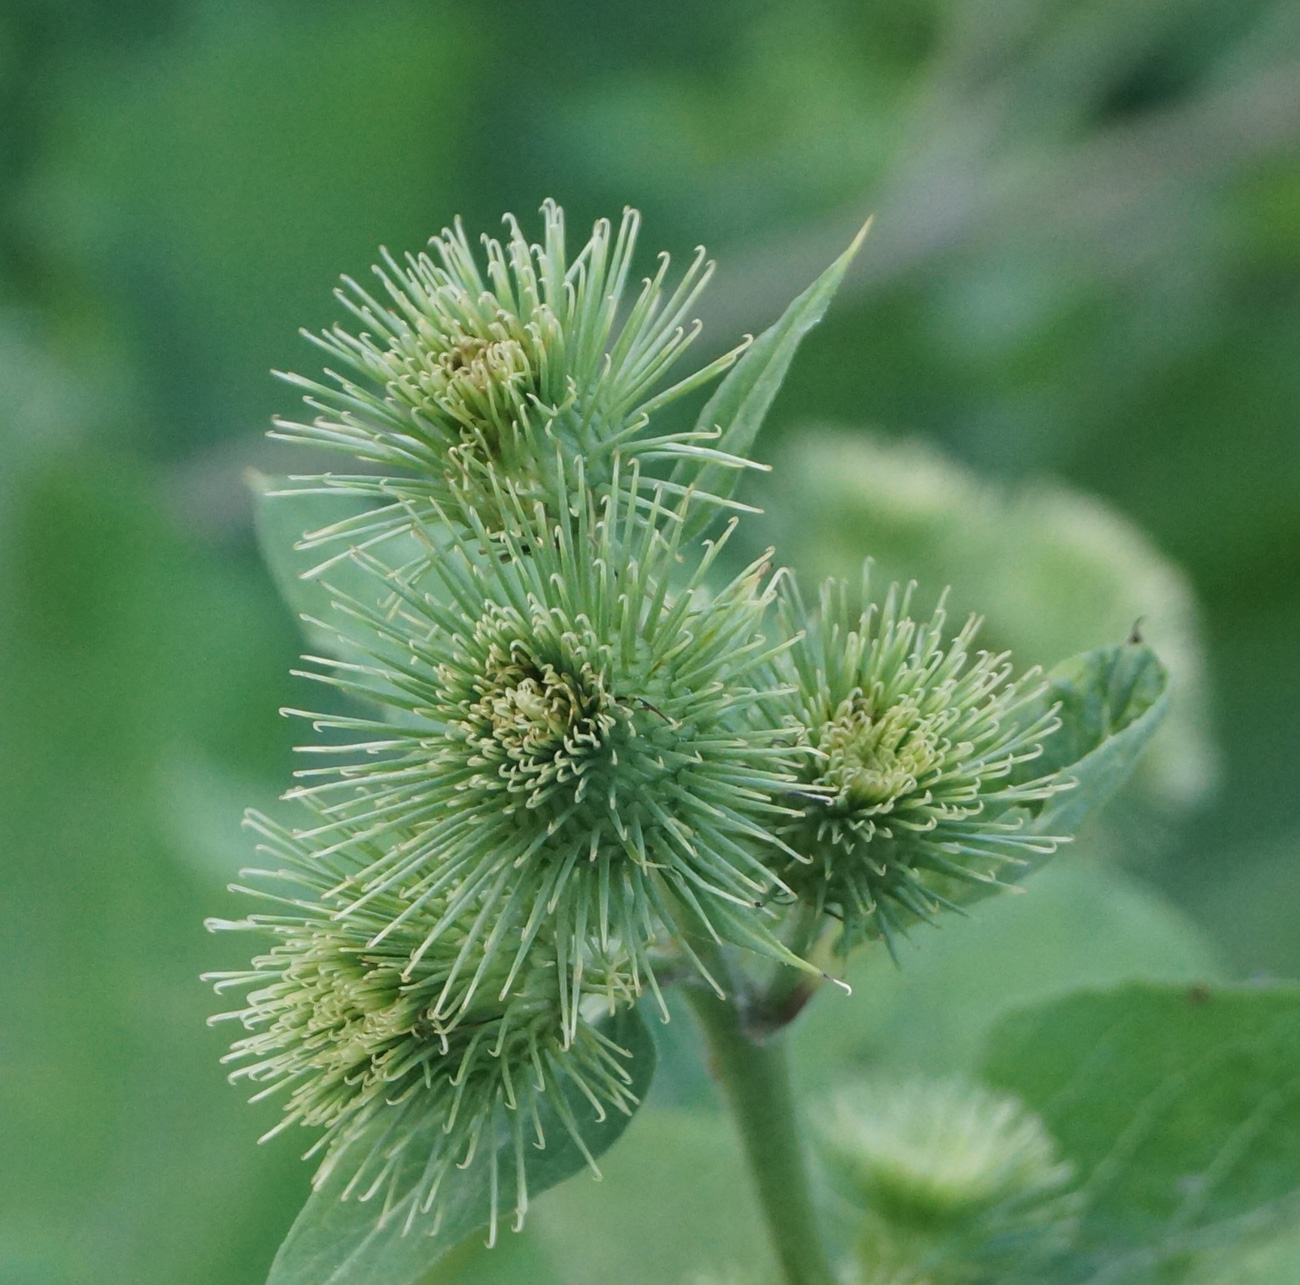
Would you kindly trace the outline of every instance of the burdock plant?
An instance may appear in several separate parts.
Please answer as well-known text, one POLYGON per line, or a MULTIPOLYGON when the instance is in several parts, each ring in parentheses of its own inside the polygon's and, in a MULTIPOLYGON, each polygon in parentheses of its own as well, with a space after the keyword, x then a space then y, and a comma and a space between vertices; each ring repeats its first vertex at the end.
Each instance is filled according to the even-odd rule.
MULTIPOLYGON (((322 708, 298 712, 314 732, 285 817, 249 816, 267 861, 247 882, 264 909, 218 928, 251 931, 270 943, 246 971, 219 975, 217 988, 242 992, 233 1074, 284 1100, 283 1124, 317 1129, 315 1191, 276 1260, 272 1282, 412 1281, 475 1228, 522 1224, 530 1195, 599 1160, 643 1098, 655 1065, 651 1024, 669 1020, 664 988, 681 986, 701 1026, 740 1126, 777 1257, 788 1282, 828 1285, 834 1272, 817 1220, 785 1074, 783 1029, 819 990, 840 949, 902 935, 979 894, 1015 882, 1052 852, 1116 776, 1114 751, 1104 781, 1089 767, 1114 727, 1077 693, 1083 678, 1015 675, 1010 658, 976 651, 974 621, 949 631, 943 611, 913 620, 911 591, 888 590, 883 605, 832 583, 809 613, 769 552, 747 567, 733 563, 728 542, 743 506, 732 497, 756 434, 800 340, 822 316, 861 238, 760 337, 685 375, 676 370, 696 332, 690 313, 712 270, 700 253, 674 285, 666 255, 640 287, 631 288, 638 216, 597 223, 587 244, 570 256, 562 212, 548 201, 537 245, 513 221, 477 255, 459 223, 403 262, 385 255, 374 292, 348 281, 339 295, 352 319, 314 338, 333 364, 321 380, 291 376, 315 414, 277 424, 277 434, 354 456, 349 470, 291 482, 289 491, 341 498, 353 508, 298 542, 323 554, 305 577, 325 587, 327 648, 304 672, 324 685, 322 708), (662 408, 724 375, 690 428, 660 425, 662 408)), ((1136 644, 1106 657, 1112 669, 1155 664, 1136 644)))

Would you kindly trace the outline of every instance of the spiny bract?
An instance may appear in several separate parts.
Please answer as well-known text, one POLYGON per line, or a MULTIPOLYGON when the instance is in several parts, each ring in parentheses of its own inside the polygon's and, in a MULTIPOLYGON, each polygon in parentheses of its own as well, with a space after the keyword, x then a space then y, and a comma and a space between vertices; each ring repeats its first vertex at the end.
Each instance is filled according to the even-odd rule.
POLYGON ((393 598, 385 610, 340 598, 340 606, 374 641, 362 663, 323 659, 324 680, 379 704, 382 718, 307 714, 320 729, 361 733, 365 740, 313 747, 342 761, 310 772, 298 794, 313 801, 324 817, 298 837, 318 854, 365 851, 341 896, 349 914, 400 888, 428 925, 411 961, 451 931, 464 931, 463 952, 509 957, 508 987, 547 931, 557 944, 559 969, 576 997, 589 938, 604 952, 615 942, 630 960, 634 987, 653 980, 656 951, 697 962, 685 934, 713 935, 796 963, 769 929, 774 912, 760 907, 782 888, 769 867, 785 851, 773 828, 798 814, 787 800, 798 755, 785 728, 762 722, 766 678, 779 648, 758 631, 773 590, 764 583, 765 559, 710 594, 704 586, 719 547, 680 548, 682 506, 670 513, 653 500, 645 523, 635 517, 635 489, 617 485, 598 501, 579 476, 557 519, 502 492, 495 507, 508 524, 495 534, 467 515, 478 539, 454 544, 435 560, 427 581, 417 588, 366 559, 393 598))
POLYGON ((589 957, 576 1007, 570 1018, 546 937, 505 987, 506 961, 466 949, 466 933, 460 925, 425 942, 426 927, 438 918, 444 903, 418 905, 392 889, 341 915, 352 867, 341 853, 325 859, 266 818, 252 817, 267 842, 262 850, 285 864, 276 871, 254 872, 282 894, 254 893, 277 903, 277 911, 210 926, 270 934, 276 944, 247 971, 214 975, 218 989, 249 988, 245 1007, 212 1020, 238 1020, 248 1031, 225 1060, 244 1063, 233 1075, 267 1086, 256 1097, 287 1093, 284 1118, 272 1135, 296 1123, 324 1130, 307 1155, 323 1154, 314 1182, 319 1187, 338 1170, 347 1178, 341 1197, 376 1201, 377 1217, 433 1233, 440 1217, 439 1195, 454 1170, 481 1154, 492 1172, 482 1218, 495 1230, 502 1156, 512 1169, 517 1226, 527 1209, 526 1148, 546 1145, 543 1110, 591 1161, 567 1095, 576 1095, 585 1111, 632 1110, 625 1053, 600 1028, 600 1019, 633 1002, 629 976, 612 957, 589 957))
POLYGON ((489 513, 497 478, 522 495, 552 504, 562 484, 555 462, 584 459, 590 484, 600 489, 609 482, 617 459, 673 459, 746 467, 748 462, 709 448, 712 432, 679 431, 649 438, 644 432, 652 412, 713 378, 733 362, 744 344, 665 389, 659 387, 699 331, 689 314, 714 270, 700 250, 675 288, 666 288, 670 260, 666 254, 624 314, 623 304, 639 227, 637 211, 626 210, 616 233, 603 218, 576 257, 566 255, 564 211, 546 201, 542 244, 530 244, 511 215, 507 242, 484 236, 486 268, 481 270, 460 222, 431 240, 432 252, 397 262, 389 254, 375 271, 383 287, 379 300, 347 278, 337 297, 362 326, 356 335, 339 325, 311 339, 350 374, 327 370, 330 384, 286 374, 320 413, 311 423, 277 420, 277 436, 346 452, 391 475, 329 475, 315 480, 319 487, 380 499, 386 506, 312 535, 320 545, 357 536, 380 541, 406 529, 413 508, 427 516, 432 501, 455 521, 467 510, 489 513))
POLYGON ((866 937, 882 936, 888 943, 911 923, 961 902, 972 887, 997 882, 999 868, 1028 854, 1051 852, 1060 840, 1026 832, 1027 807, 1069 786, 1052 774, 1026 783, 1012 780, 1018 765, 1033 761, 1059 722, 1035 703, 1042 689, 1034 671, 1013 682, 1007 656, 970 651, 979 621, 974 618, 947 640, 942 602, 927 623, 909 618, 912 589, 891 588, 882 608, 870 602, 866 572, 858 594, 842 581, 828 581, 822 588, 818 617, 810 618, 793 587, 782 596, 786 631, 798 639, 787 655, 792 693, 788 717, 813 752, 802 770, 806 794, 803 818, 782 833, 800 857, 782 867, 782 878, 803 897, 842 920, 844 950, 866 937))

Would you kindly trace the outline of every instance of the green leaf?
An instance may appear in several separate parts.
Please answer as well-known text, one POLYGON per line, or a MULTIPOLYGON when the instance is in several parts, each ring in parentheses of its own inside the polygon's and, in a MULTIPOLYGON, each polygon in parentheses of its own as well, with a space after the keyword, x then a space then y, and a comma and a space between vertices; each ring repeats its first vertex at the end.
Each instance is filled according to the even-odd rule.
POLYGON ((972 908, 968 916, 945 916, 937 929, 919 925, 896 967, 881 944, 865 947, 849 960, 850 995, 825 985, 793 1029, 792 1052, 798 1087, 809 1094, 825 1093, 843 1076, 905 1077, 916 1074, 972 1074, 990 1031, 1012 1011, 1086 988, 1100 988, 1132 981, 1190 985, 1198 980, 1215 982, 1222 968, 1200 930, 1175 906, 1120 871, 1108 860, 1071 852, 1024 884, 1021 894, 992 898, 972 908))
POLYGON ((1192 1266, 1202 1250, 1221 1246, 1294 1210, 1300 1194, 1300 987, 1220 988, 1132 984, 1109 991, 1082 992, 1009 1016, 990 1034, 982 1074, 990 1084, 1013 1091, 1042 1116, 1075 1166, 1086 1198, 1078 1247, 1088 1271, 1108 1281, 1146 1281, 1161 1262, 1192 1266))
POLYGON ((420 1285, 570 1285, 554 1268, 545 1248, 540 1244, 530 1214, 530 1226, 520 1232, 500 1237, 495 1245, 490 1246, 478 1237, 472 1237, 455 1250, 449 1252, 420 1281, 420 1285))
MULTIPOLYGON (((492 1177, 491 1156, 481 1152, 446 1194, 437 1237, 422 1234, 418 1226, 405 1236, 400 1216, 381 1226, 377 1203, 339 1199, 349 1175, 338 1173, 311 1195, 272 1264, 268 1285, 413 1285, 472 1232, 487 1225, 492 1177)), ((530 1198, 578 1173, 587 1163, 554 1108, 543 1106, 541 1114, 548 1145, 542 1150, 530 1150, 525 1164, 530 1198)), ((643 1101, 655 1068, 654 1040, 639 1013, 631 1009, 615 1017, 607 1033, 631 1055, 632 1092, 643 1101)), ((598 1157, 616 1141, 631 1117, 612 1110, 598 1122, 588 1101, 572 1086, 564 1094, 591 1156, 598 1157)), ((508 1142, 498 1154, 499 1207, 511 1208, 516 1195, 513 1152, 508 1142)), ((424 1150, 417 1142, 409 1148, 395 1184, 399 1192, 422 1169, 424 1150)))
POLYGON ((1187 1285, 1300 1285, 1300 1226, 1293 1225, 1276 1235, 1270 1236, 1259 1242, 1252 1241, 1208 1257, 1206 1262, 1190 1279, 1187 1285))
MULTIPOLYGON (((715 449, 740 457, 747 457, 764 419, 781 386, 791 362, 804 336, 820 321, 871 225, 868 221, 842 255, 788 307, 784 314, 750 346, 703 407, 696 425, 697 431, 721 433, 715 449)), ((670 480, 683 485, 693 484, 697 490, 728 500, 737 483, 740 470, 714 463, 702 464, 683 461, 677 464, 670 480)), ((687 524, 686 539, 694 537, 705 528, 716 513, 708 506, 699 506, 687 524)))
MULTIPOLYGON (((332 613, 330 590, 319 578, 305 575, 331 555, 329 550, 299 548, 304 536, 365 511, 365 503, 347 495, 292 490, 288 479, 249 472, 249 483, 255 494, 255 528, 260 552, 277 588, 313 647, 336 652, 340 644, 336 635, 313 621, 328 621, 332 613)), ((362 581, 365 573, 345 559, 330 569, 329 583, 350 592, 372 593, 362 581)))
POLYGON ((1067 660, 1050 670, 1042 705, 1058 705, 1062 728, 1046 740, 1043 755, 1022 767, 1022 775, 1037 777, 1049 771, 1061 771, 1076 782, 1073 788, 1046 801, 1029 826, 1037 834, 1075 834, 1087 815, 1105 803, 1125 781, 1154 734, 1169 703, 1168 673, 1152 649, 1136 642, 1098 648, 1067 660))

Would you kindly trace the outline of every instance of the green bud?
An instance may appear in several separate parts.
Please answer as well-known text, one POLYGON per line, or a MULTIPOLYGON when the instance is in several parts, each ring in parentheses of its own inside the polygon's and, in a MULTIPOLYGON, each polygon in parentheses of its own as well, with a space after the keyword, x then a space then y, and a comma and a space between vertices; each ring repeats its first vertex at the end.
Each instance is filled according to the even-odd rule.
POLYGON ((317 807, 323 820, 296 836, 312 852, 352 854, 356 870, 340 893, 346 915, 400 888, 427 929, 415 959, 468 916, 462 954, 504 961, 508 986, 550 935, 575 1021, 588 938, 603 952, 626 951, 634 988, 655 983, 655 958, 696 960, 685 934, 696 931, 798 963, 773 935, 767 903, 784 890, 769 867, 783 848, 773 829, 798 814, 785 804, 797 757, 785 729, 760 721, 776 649, 758 630, 772 594, 760 562, 709 595, 704 588, 718 545, 691 553, 678 547, 685 502, 673 513, 619 485, 597 501, 579 473, 563 505, 577 520, 553 523, 541 505, 530 513, 516 497, 498 491, 496 508, 507 528, 493 534, 471 513, 478 540, 456 543, 433 563, 427 591, 358 554, 392 598, 383 611, 341 598, 346 619, 360 620, 375 642, 362 663, 324 660, 314 676, 377 705, 377 718, 308 714, 317 728, 363 738, 311 747, 339 762, 307 772, 310 782, 294 793, 317 807))
POLYGON ((811 618, 792 586, 782 598, 785 628, 796 640, 783 663, 790 688, 786 714, 810 751, 801 768, 804 806, 801 819, 781 832, 798 856, 779 867, 782 879, 802 897, 843 922, 842 949, 865 938, 882 937, 889 944, 913 922, 932 919, 942 908, 959 906, 972 889, 999 883, 1003 867, 1015 867, 1025 853, 1051 852, 1061 839, 1024 833, 1025 805, 1048 797, 1070 785, 1052 773, 1023 782, 1020 765, 1033 762, 1058 724, 1054 711, 1044 712, 1034 704, 1043 687, 1036 670, 1014 680, 1007 656, 973 651, 978 619, 948 636, 942 602, 927 622, 910 618, 912 589, 891 588, 882 607, 870 602, 866 575, 859 594, 834 579, 823 585, 818 615, 811 618))
POLYGON ((859 1221, 858 1242, 863 1263, 889 1271, 917 1271, 935 1282, 1001 1282, 1006 1274, 1053 1256, 1070 1243, 1076 1202, 1067 1192, 1074 1172, 1059 1159, 1055 1142, 1039 1117, 1025 1110, 1015 1098, 956 1081, 913 1081, 893 1086, 855 1085, 840 1092, 820 1119, 821 1147, 837 1186, 859 1221))
MULTIPOLYGON (((401 264, 388 254, 375 272, 382 287, 377 298, 347 278, 336 296, 361 326, 355 335, 339 324, 320 335, 308 335, 340 369, 327 369, 328 383, 284 374, 319 414, 310 422, 278 420, 275 436, 346 452, 370 465, 371 473, 317 479, 329 489, 380 499, 386 507, 365 516, 366 537, 373 541, 385 519, 390 535, 407 529, 411 507, 427 518, 433 505, 458 522, 467 509, 490 521, 498 480, 526 498, 553 505, 564 482, 555 461, 584 459, 589 483, 600 490, 609 484, 619 456, 626 460, 693 460, 712 455, 733 468, 748 464, 697 444, 718 434, 681 431, 650 439, 644 432, 653 411, 708 381, 732 364, 744 345, 666 388, 661 385, 699 331, 688 317, 714 270, 700 250, 676 287, 667 287, 668 255, 630 304, 624 302, 641 217, 627 209, 616 232, 602 218, 576 257, 567 257, 563 210, 546 201, 542 243, 530 244, 511 215, 506 243, 484 236, 485 263, 479 263, 459 222, 431 240, 432 254, 409 255, 401 264)), ((345 522, 321 537, 344 539, 355 529, 345 522)))
MULTIPOLYGON (((211 976, 218 989, 246 988, 246 1005, 212 1020, 236 1020, 248 1030, 225 1060, 241 1064, 231 1077, 264 1085, 254 1100, 283 1093, 285 1116, 268 1137, 296 1124, 324 1130, 308 1154, 322 1156, 314 1182, 320 1186, 338 1169, 350 1173, 344 1198, 377 1199, 377 1215, 397 1205, 408 1229, 421 1219, 425 1230, 436 1230, 443 1184, 479 1151, 514 1153, 518 1223, 526 1210, 525 1147, 547 1143, 538 1112, 543 1101, 562 1109, 564 1087, 575 1086, 597 1112, 633 1109, 625 1053, 599 1030, 599 1019, 634 1000, 627 969, 615 957, 588 957, 576 1010, 570 1016, 546 941, 509 979, 503 961, 465 950, 472 909, 448 930, 426 942, 426 929, 446 910, 446 900, 419 906, 394 888, 349 911, 340 890, 354 872, 346 856, 321 857, 265 817, 249 818, 266 841, 262 850, 284 864, 258 873, 277 909, 235 922, 211 921, 211 928, 259 932, 275 942, 247 971, 211 976), (414 1145, 423 1147, 415 1187, 391 1191, 390 1180, 414 1145)), ((559 1117, 581 1148, 581 1137, 570 1112, 559 1117)), ((496 1226, 495 1195, 483 1218, 496 1226)))

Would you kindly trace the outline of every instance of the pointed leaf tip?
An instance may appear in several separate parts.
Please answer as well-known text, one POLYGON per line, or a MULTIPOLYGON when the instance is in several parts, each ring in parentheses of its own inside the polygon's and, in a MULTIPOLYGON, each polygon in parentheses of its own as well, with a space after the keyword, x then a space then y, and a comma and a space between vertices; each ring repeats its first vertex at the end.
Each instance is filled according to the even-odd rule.
MULTIPOLYGON (((801 341, 823 316, 871 227, 869 218, 846 249, 786 310, 778 320, 751 343, 704 406, 696 425, 696 432, 720 433, 716 450, 745 459, 778 392, 801 341)), ((727 502, 739 479, 739 470, 696 460, 681 460, 670 478, 677 485, 692 485, 699 492, 727 502)), ((688 520, 684 538, 695 538, 717 514, 717 505, 697 507, 688 520)))

